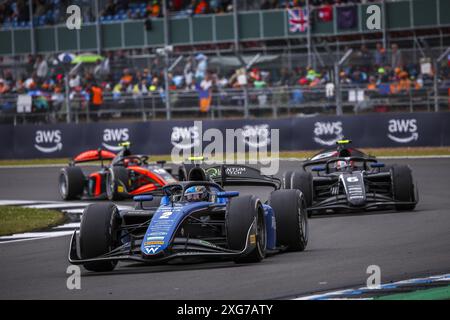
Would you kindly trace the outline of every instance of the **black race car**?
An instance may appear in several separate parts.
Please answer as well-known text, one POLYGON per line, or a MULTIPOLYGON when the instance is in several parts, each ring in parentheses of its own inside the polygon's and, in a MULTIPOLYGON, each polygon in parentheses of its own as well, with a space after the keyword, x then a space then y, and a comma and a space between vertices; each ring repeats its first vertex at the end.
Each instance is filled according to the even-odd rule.
POLYGON ((315 213, 341 212, 356 211, 392 209, 409 211, 414 209, 418 201, 418 190, 413 178, 411 168, 406 165, 393 165, 387 166, 376 159, 357 149, 349 147, 351 140, 342 140, 337 142, 337 148, 332 150, 324 150, 303 163, 301 170, 285 172, 282 179, 282 187, 288 189, 298 189, 302 191, 307 202, 309 216, 315 213))

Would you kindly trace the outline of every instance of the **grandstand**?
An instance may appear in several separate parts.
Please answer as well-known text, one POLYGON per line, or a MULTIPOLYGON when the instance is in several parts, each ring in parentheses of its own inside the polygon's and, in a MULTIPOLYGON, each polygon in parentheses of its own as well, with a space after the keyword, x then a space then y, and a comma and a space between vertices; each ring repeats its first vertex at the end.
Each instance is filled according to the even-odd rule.
POLYGON ((445 111, 450 109, 450 0, 347 1, 329 0, 278 1, 266 0, 233 1, 207 0, 182 1, 82 0, 75 1, 59 0, 14 1, 4 0, 0 2, 0 123, 43 123, 101 121, 124 119, 137 120, 186 118, 269 117, 309 114, 347 114, 377 112, 445 111), (65 24, 67 18, 66 9, 70 5, 79 5, 82 15, 81 30, 69 30, 65 24), (381 11, 381 28, 372 29, 365 23, 370 15, 367 10, 373 4, 381 11), (90 61, 75 63, 74 56, 91 57, 90 61))

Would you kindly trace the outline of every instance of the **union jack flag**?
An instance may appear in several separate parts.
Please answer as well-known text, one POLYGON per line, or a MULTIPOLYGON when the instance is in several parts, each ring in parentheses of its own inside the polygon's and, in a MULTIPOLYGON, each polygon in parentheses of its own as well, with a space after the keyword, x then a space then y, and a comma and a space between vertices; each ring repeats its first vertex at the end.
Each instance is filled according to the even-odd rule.
POLYGON ((308 9, 306 8, 297 8, 295 9, 288 9, 288 13, 289 29, 291 33, 300 32, 305 32, 309 26, 309 18, 308 9))

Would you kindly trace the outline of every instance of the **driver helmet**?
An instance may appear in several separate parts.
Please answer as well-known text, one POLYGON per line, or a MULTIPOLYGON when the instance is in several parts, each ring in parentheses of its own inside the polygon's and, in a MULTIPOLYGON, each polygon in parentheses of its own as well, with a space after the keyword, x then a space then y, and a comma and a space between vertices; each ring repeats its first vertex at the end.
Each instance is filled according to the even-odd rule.
POLYGON ((338 170, 342 170, 346 168, 351 167, 352 165, 351 161, 350 161, 341 160, 336 162, 336 169, 338 170))
POLYGON ((138 163, 136 159, 124 159, 124 165, 125 167, 138 165, 138 163))
POLYGON ((207 201, 208 199, 208 194, 207 190, 205 186, 195 186, 188 188, 185 192, 185 197, 188 202, 194 202, 207 201))

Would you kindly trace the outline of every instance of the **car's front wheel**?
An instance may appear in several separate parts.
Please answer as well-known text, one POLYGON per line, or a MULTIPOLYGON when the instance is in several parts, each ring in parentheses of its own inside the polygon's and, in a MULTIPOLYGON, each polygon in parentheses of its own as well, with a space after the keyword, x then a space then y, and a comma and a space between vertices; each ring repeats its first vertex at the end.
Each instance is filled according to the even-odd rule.
MULTIPOLYGON (((91 259, 96 258, 110 252, 115 248, 119 246, 120 240, 120 231, 119 233, 120 219, 117 208, 114 204, 108 203, 98 203, 89 205, 83 212, 80 228, 79 243, 80 241, 80 253, 81 259, 91 259)), ((117 261, 96 261, 83 264, 86 270, 99 272, 111 271, 117 266, 117 261)))
POLYGON ((398 204, 395 206, 396 210, 403 211, 410 211, 414 209, 416 205, 415 200, 416 202, 415 196, 416 198, 415 186, 413 182, 412 172, 409 166, 403 165, 395 165, 390 168, 392 180, 393 196, 395 201, 404 202, 412 202, 410 203, 402 204, 398 204))

